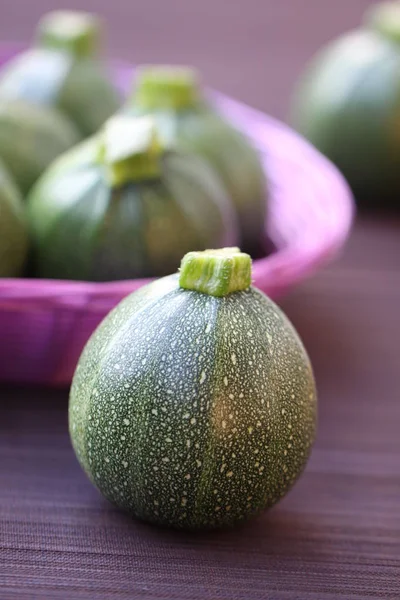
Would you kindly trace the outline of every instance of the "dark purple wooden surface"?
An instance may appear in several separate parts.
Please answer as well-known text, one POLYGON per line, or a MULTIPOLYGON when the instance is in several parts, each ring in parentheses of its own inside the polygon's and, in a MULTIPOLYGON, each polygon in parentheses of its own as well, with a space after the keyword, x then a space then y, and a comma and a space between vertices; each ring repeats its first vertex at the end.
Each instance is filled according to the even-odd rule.
MULTIPOLYGON (((0 599, 112 599, 117 598, 227 600, 276 599, 309 600, 382 598, 400 599, 400 218, 363 218, 357 222, 353 235, 341 259, 281 302, 303 337, 314 364, 320 395, 319 435, 310 463, 301 481, 277 508, 235 531, 195 536, 162 531, 133 522, 103 501, 78 468, 69 443, 67 431, 67 393, 28 389, 0 388, 0 599)), ((67 4, 104 11, 111 25, 110 44, 115 53, 135 61, 186 61, 200 66, 211 84, 275 115, 284 116, 292 84, 305 59, 325 40, 355 25, 368 1, 342 0, 330 3, 319 0, 227 0, 130 2, 117 0, 67 4)), ((0 38, 27 38, 37 15, 55 4, 47 1, 1 0, 0 38)))

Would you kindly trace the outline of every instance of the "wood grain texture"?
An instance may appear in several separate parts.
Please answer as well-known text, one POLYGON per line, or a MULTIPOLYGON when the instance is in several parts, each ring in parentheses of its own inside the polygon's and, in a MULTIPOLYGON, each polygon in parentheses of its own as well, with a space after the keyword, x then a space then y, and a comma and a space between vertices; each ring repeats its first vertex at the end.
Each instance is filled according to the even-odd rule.
MULTIPOLYGON (((0 388, 0 600, 61 599, 81 600, 142 598, 146 600, 325 600, 400 599, 400 315, 400 218, 365 218, 359 218, 352 237, 340 260, 290 295, 281 304, 301 334, 314 364, 320 398, 319 435, 305 475, 281 504, 256 520, 232 531, 192 535, 161 530, 132 521, 105 502, 83 475, 72 452, 67 431, 67 392, 32 389, 0 388)), ((204 0, 199 4, 177 1, 132 3, 116 0, 104 9, 114 25, 112 47, 125 56, 134 53, 141 60, 181 60, 182 56, 206 70, 208 79, 224 90, 282 117, 292 81, 304 60, 324 40, 355 24, 367 1, 343 0, 328 4, 319 0, 243 1, 204 0), (183 18, 174 37, 178 12, 183 18)), ((26 37, 36 16, 52 3, 42 0, 28 4, 13 0, 0 24, 0 37, 26 37)), ((92 10, 104 2, 81 3, 92 10)))

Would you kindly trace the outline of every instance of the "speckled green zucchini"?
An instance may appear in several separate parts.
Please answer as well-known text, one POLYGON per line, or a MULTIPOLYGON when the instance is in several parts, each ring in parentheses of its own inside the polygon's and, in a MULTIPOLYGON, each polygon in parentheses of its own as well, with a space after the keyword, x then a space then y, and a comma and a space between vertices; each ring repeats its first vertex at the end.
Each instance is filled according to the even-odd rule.
POLYGON ((232 248, 221 252, 191 253, 183 260, 180 275, 169 276, 144 287, 124 300, 103 322, 88 343, 79 362, 71 388, 69 416, 71 438, 80 463, 92 481, 110 501, 143 520, 179 528, 211 528, 231 525, 275 504, 289 489, 303 470, 314 438, 316 419, 316 392, 310 363, 299 337, 281 310, 260 291, 250 286, 250 257, 232 248))

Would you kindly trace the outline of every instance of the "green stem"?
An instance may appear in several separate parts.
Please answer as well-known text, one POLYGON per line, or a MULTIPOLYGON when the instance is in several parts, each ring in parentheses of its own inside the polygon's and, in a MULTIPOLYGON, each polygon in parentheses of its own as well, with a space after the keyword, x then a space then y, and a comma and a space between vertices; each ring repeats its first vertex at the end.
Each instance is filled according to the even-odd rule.
POLYGON ((79 58, 96 56, 98 52, 103 27, 101 19, 93 14, 75 11, 55 11, 46 14, 39 22, 37 29, 36 36, 37 43, 40 47, 66 51, 74 56, 79 58))
POLYGON ((217 250, 208 250, 201 252, 191 252, 185 255, 182 260, 180 269, 179 284, 181 288, 200 292, 219 297, 224 297, 231 293, 248 289, 251 284, 251 257, 247 254, 240 252, 239 248, 225 248, 217 250))
POLYGON ((160 173, 161 166, 160 161, 162 153, 162 148, 159 142, 154 121, 149 117, 135 118, 123 115, 117 115, 108 120, 100 137, 99 154, 99 159, 106 167, 110 185, 115 188, 127 183, 157 177, 160 173))
POLYGON ((163 109, 169 109, 178 110, 191 108, 197 105, 201 102, 201 96, 199 85, 197 72, 193 69, 183 67, 161 66, 138 67, 136 78, 135 90, 130 100, 131 103, 146 110, 163 109))
POLYGON ((368 27, 383 35, 385 37, 398 43, 400 42, 400 2, 396 1, 390 1, 386 2, 382 2, 371 7, 365 14, 364 21, 368 27))

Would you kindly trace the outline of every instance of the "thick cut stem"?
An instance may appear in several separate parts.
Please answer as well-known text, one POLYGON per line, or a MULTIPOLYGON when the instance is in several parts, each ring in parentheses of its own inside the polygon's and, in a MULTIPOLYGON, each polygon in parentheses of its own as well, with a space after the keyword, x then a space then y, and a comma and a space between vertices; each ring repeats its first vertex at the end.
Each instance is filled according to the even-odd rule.
POLYGON ((208 250, 201 252, 191 252, 185 255, 181 262, 179 282, 180 287, 185 289, 197 291, 218 297, 224 297, 231 293, 245 290, 249 288, 251 284, 251 257, 247 254, 240 252, 239 248, 226 248, 218 250, 208 250))
POLYGON ((55 11, 47 14, 39 21, 36 36, 37 42, 40 47, 65 51, 78 58, 97 56, 102 35, 103 24, 100 18, 89 13, 69 11, 55 11))
POLYGON ((104 130, 100 136, 99 157, 100 161, 106 166, 111 187, 118 187, 127 183, 157 177, 160 173, 162 148, 159 142, 154 121, 149 117, 134 118, 122 115, 118 115, 108 120, 104 127, 104 130))
POLYGON ((144 109, 150 110, 157 109, 162 109, 179 110, 192 108, 201 102, 201 96, 200 92, 197 72, 193 69, 183 67, 161 66, 144 66, 137 70, 135 89, 131 99, 132 103, 144 109))

